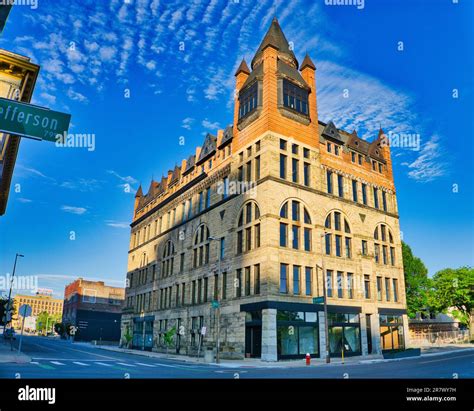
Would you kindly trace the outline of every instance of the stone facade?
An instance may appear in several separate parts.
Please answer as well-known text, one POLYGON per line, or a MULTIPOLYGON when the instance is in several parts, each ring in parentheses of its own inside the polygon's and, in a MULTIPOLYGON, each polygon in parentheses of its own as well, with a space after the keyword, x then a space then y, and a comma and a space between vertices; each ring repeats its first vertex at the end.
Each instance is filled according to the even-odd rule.
MULTIPOLYGON (((140 187, 136 195, 128 264, 126 302, 122 318, 122 334, 133 331, 132 347, 166 352, 165 332, 174 333, 172 349, 194 356, 200 343, 198 334, 203 325, 206 329, 201 348, 216 348, 216 310, 210 301, 219 301, 221 357, 236 358, 253 355, 268 361, 304 355, 305 350, 322 357, 325 353, 324 316, 321 304, 313 304, 313 298, 324 295, 323 281, 327 281, 331 351, 349 350, 353 354, 381 353, 381 332, 379 317, 396 316, 401 321, 399 329, 406 328, 406 308, 399 222, 389 149, 381 129, 372 143, 318 120, 314 64, 307 55, 300 67, 275 19, 252 62, 252 73, 243 60, 236 74, 236 95, 233 126, 206 137, 203 147, 158 182, 152 181, 146 196, 140 187), (306 96, 292 108, 293 94, 306 96), (287 92, 289 84, 297 88, 287 92), (331 244, 328 254, 326 240, 331 244)), ((389 337, 396 335, 389 325, 389 337)), ((408 345, 406 331, 403 345, 408 345)))

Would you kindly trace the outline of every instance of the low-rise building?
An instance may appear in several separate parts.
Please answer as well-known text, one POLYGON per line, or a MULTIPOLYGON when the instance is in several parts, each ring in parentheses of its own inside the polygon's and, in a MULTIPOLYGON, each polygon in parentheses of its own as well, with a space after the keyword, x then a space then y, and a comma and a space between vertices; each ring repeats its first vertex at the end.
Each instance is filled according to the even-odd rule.
MULTIPOLYGON (((19 308, 25 304, 31 306, 32 310, 31 317, 37 317, 42 313, 47 312, 52 317, 60 317, 63 310, 63 300, 54 298, 50 293, 41 293, 39 292, 35 295, 16 295, 14 298, 14 314, 12 321, 12 325, 16 330, 20 330, 23 317, 19 313, 19 308)), ((28 328, 31 328, 31 321, 30 319, 28 328)), ((53 328, 52 324, 48 329, 53 328)))
POLYGON ((75 326, 77 330, 75 337, 75 341, 93 341, 91 340, 118 342, 120 338, 120 326, 122 305, 124 301, 125 292, 124 288, 108 286, 102 281, 90 281, 79 278, 65 287, 63 317, 63 323, 67 323, 75 326))

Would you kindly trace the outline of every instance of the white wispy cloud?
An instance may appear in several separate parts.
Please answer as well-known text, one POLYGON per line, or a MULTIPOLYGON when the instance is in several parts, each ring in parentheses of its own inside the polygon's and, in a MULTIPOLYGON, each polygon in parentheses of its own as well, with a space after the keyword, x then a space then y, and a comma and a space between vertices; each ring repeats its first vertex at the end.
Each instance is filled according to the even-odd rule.
POLYGON ((212 122, 206 118, 206 119, 203 120, 202 123, 201 123, 204 128, 208 130, 215 130, 219 129, 220 126, 218 122, 212 122))
POLYGON ((16 200, 22 203, 30 203, 33 201, 30 199, 21 197, 16 200))
POLYGON ((80 178, 76 180, 70 180, 64 181, 60 183, 60 187, 78 191, 83 192, 90 192, 95 191, 101 187, 101 181, 96 179, 80 178))
POLYGON ((83 207, 79 207, 73 206, 63 205, 62 207, 61 205, 61 210, 65 212, 78 215, 82 215, 87 212, 87 209, 83 207))
POLYGON ((131 184, 131 185, 139 183, 138 182, 138 180, 131 176, 122 176, 115 171, 113 170, 107 170, 107 173, 112 175, 114 176, 124 183, 131 184))
POLYGON ((182 122, 181 127, 188 130, 191 130, 193 122, 194 122, 194 118, 188 117, 182 120, 182 122))
POLYGON ((130 227, 130 223, 124 222, 120 222, 112 220, 106 220, 106 225, 115 228, 128 228, 130 227))

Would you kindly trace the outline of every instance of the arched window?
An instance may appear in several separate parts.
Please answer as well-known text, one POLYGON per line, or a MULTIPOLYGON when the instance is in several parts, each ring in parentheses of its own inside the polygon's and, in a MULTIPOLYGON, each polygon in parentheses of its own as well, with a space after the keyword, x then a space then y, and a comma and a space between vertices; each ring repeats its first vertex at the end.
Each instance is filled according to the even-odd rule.
POLYGON ((163 252, 162 261, 162 277, 167 277, 173 274, 174 260, 175 251, 173 242, 170 239, 165 245, 163 252))
POLYGON ((327 217, 325 221, 325 251, 326 255, 333 255, 339 257, 352 258, 352 253, 351 249, 352 243, 352 236, 349 223, 346 217, 342 215, 342 213, 338 211, 332 211, 327 217))
POLYGON ((243 206, 238 218, 237 237, 237 254, 251 250, 260 247, 260 221, 259 223, 260 213, 258 205, 254 201, 249 201, 243 206))
POLYGON ((374 254, 376 263, 387 265, 395 265, 395 249, 392 232, 386 224, 380 224, 375 228, 374 235, 374 254))
POLYGON ((300 201, 294 200, 290 200, 285 202, 280 211, 280 247, 289 247, 295 249, 302 249, 305 251, 312 251, 312 230, 310 214, 305 206, 300 201))
POLYGON ((209 263, 209 259, 210 239, 209 230, 207 226, 203 224, 204 225, 199 226, 196 232, 193 244, 193 267, 196 268, 209 263))

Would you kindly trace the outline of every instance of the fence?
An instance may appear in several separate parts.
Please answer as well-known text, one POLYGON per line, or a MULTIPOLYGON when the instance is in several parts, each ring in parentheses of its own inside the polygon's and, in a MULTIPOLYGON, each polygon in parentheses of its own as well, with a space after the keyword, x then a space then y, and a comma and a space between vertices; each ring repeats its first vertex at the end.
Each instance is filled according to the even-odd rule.
POLYGON ((417 331, 410 330, 410 344, 414 346, 434 346, 448 344, 469 343, 469 330, 443 331, 432 331, 426 332, 417 330, 417 331))

